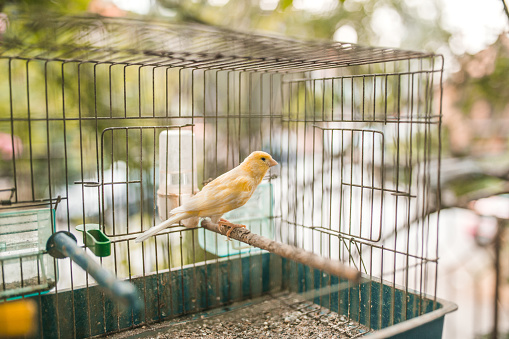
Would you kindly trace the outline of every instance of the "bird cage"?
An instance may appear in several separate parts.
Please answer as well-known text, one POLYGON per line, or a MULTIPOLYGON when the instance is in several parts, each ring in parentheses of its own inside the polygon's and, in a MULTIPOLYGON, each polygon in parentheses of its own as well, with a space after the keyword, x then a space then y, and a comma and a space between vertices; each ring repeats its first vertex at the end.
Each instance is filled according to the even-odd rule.
MULTIPOLYGON (((438 212, 440 204, 441 94, 444 59, 440 55, 386 48, 371 48, 348 43, 305 42, 279 37, 248 34, 193 24, 178 24, 117 18, 30 16, 11 17, 0 42, 0 127, 1 149, 0 176, 0 225, 0 304, 21 297, 36 302, 36 337, 87 337, 127 330, 150 331, 190 331, 182 326, 223 316, 226 320, 241 316, 250 319, 253 337, 282 330, 297 336, 296 328, 312 329, 335 336, 377 335, 381 337, 417 334, 429 338, 441 335, 444 316, 456 306, 437 298, 438 246, 438 212), (334 260, 361 272, 360 281, 351 281, 206 230, 174 225, 142 244, 133 241, 142 232, 166 219, 168 211, 193 195, 210 180, 235 167, 254 150, 267 151, 277 162, 246 205, 224 216, 231 221, 245 224, 252 233, 334 260), (99 265, 135 286, 144 306, 137 310, 118 303, 72 260, 52 258, 43 246, 50 233, 70 231, 99 265), (43 220, 30 219, 31 227, 44 229, 34 240, 34 251, 25 256, 18 235, 26 230, 24 218, 31 213, 43 220), (276 328, 255 320, 277 310, 281 319, 276 328), (277 304, 269 313, 258 307, 277 304)), ((239 321, 215 336, 233 336, 239 321)))

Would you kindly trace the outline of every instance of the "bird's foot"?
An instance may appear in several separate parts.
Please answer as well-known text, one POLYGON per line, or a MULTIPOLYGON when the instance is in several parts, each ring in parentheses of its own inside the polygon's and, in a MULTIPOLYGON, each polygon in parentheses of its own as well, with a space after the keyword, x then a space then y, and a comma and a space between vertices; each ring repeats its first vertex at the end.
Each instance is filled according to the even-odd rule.
POLYGON ((226 232, 227 240, 228 242, 230 239, 230 235, 234 228, 246 228, 246 225, 236 224, 232 223, 225 219, 221 218, 220 220, 219 218, 218 224, 221 226, 226 226, 231 228, 226 232))

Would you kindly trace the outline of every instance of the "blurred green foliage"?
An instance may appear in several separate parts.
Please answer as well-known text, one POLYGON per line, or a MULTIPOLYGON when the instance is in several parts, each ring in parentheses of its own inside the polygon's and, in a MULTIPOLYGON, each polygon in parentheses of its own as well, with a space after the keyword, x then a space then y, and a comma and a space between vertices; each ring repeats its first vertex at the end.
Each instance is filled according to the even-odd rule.
MULTIPOLYGON (((399 15, 404 31, 400 47, 411 49, 430 51, 435 51, 441 46, 447 46, 451 34, 441 26, 441 2, 436 0, 429 1, 429 6, 436 9, 436 17, 431 19, 422 17, 418 10, 409 1, 387 0, 376 1, 370 0, 365 1, 339 0, 328 9, 320 11, 297 10, 293 0, 280 0, 274 10, 262 9, 261 1, 230 0, 225 5, 213 5, 207 0, 196 1, 158 0, 160 6, 173 12, 175 16, 185 20, 189 20, 238 29, 247 30, 270 31, 296 38, 319 40, 331 40, 337 29, 344 25, 349 25, 356 30, 358 37, 358 43, 366 45, 378 45, 378 33, 371 23, 375 12, 380 9, 393 10, 399 15)), ((162 13, 154 8, 154 14, 158 15, 162 13)))
POLYGON ((452 80, 452 84, 459 89, 459 98, 457 102, 462 111, 466 114, 470 114, 475 103, 480 100, 485 100, 491 107, 491 111, 494 116, 500 116, 503 112, 507 105, 507 96, 504 94, 509 92, 509 54, 509 50, 506 38, 500 37, 497 41, 484 52, 476 56, 465 56, 462 61, 463 67, 452 80), (473 72, 468 70, 475 67, 477 69, 473 72))
POLYGON ((11 11, 22 11, 26 12, 28 11, 32 12, 49 11, 65 14, 74 14, 81 13, 87 10, 90 0, 0 0, 0 11, 5 8, 11 11))
MULTIPOLYGON (((230 0, 223 4, 217 4, 213 1, 201 0, 192 1, 176 0, 157 0, 150 3, 149 17, 167 20, 205 23, 234 29, 273 32, 296 38, 318 40, 331 40, 337 29, 344 25, 348 25, 355 29, 358 37, 358 43, 366 45, 379 45, 379 32, 372 25, 374 14, 380 9, 392 11, 402 23, 402 38, 400 46, 392 46, 416 50, 435 51, 440 47, 447 47, 451 34, 441 26, 441 0, 431 0, 427 3, 433 10, 434 14, 428 17, 422 15, 413 1, 385 0, 374 1, 339 0, 330 3, 330 8, 314 11, 298 9, 293 0, 279 0, 274 9, 267 9, 262 0, 230 0)), ((14 1, 2 0, 0 4, 7 13, 21 11, 39 13, 43 11, 51 11, 63 14, 75 14, 85 12, 93 1, 89 0, 57 0, 49 1, 27 0, 14 1)), ((113 1, 95 1, 113 6, 113 1)), ((126 15, 135 16, 134 12, 126 15)))

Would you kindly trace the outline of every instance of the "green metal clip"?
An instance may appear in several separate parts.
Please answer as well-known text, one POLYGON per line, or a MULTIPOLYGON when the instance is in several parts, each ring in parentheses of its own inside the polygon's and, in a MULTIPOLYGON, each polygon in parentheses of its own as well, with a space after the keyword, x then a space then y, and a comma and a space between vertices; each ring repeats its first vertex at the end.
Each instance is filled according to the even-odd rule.
POLYGON ((101 257, 105 257, 110 256, 111 252, 111 241, 100 229, 100 224, 85 224, 76 226, 77 231, 83 232, 83 242, 96 256, 101 257))

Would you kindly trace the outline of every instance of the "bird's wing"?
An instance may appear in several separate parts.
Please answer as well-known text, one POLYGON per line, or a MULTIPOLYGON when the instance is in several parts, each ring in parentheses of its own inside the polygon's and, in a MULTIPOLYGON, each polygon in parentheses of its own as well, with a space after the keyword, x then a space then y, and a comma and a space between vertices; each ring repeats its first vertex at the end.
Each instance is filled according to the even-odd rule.
POLYGON ((207 216, 225 213, 241 206, 249 199, 253 192, 255 187, 253 180, 247 176, 235 176, 229 172, 217 178, 206 186, 196 195, 181 206, 181 211, 198 213, 199 216, 207 216))

